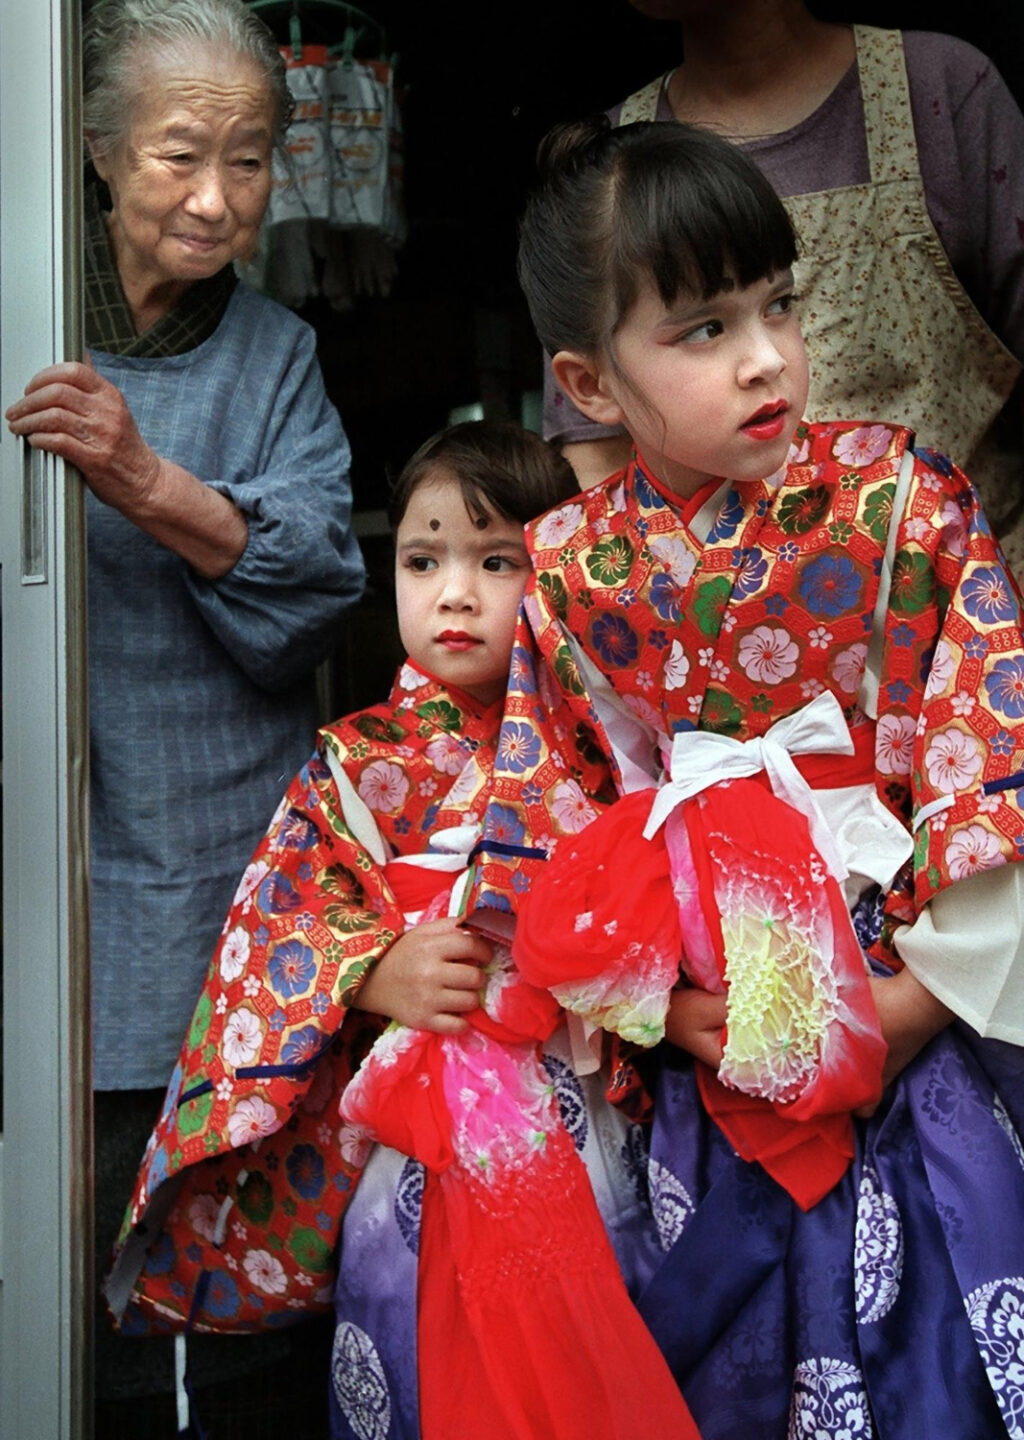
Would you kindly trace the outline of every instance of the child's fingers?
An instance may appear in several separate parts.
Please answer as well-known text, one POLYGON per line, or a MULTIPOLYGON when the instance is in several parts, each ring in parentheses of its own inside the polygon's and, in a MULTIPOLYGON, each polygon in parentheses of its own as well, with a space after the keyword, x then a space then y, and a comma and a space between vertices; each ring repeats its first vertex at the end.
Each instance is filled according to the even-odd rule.
POLYGON ((475 965, 460 963, 449 960, 444 964, 441 978, 444 986, 450 990, 463 992, 467 991, 478 992, 484 983, 484 977, 480 969, 475 965))
POLYGON ((456 1015, 442 1011, 423 1024, 420 1028, 442 1035, 457 1035, 469 1028, 466 1020, 456 1015))

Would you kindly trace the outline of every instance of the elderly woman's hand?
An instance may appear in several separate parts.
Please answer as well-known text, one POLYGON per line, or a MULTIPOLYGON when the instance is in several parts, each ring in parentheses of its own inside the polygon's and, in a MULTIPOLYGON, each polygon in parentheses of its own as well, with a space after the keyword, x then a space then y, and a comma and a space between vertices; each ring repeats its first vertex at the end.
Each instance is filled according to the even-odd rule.
POLYGON ((215 579, 234 567, 248 541, 248 521, 232 502, 181 467, 157 455, 141 437, 121 392, 97 373, 90 363, 66 363, 47 367, 31 379, 22 398, 9 407, 5 414, 10 430, 35 448, 59 455, 79 469, 95 495, 181 557, 206 578, 215 579))
POLYGON ((79 469, 97 498, 130 517, 143 513, 160 479, 161 460, 142 439, 120 390, 97 373, 90 363, 62 363, 44 369, 30 380, 22 397, 5 412, 9 428, 35 448, 59 455, 79 469))

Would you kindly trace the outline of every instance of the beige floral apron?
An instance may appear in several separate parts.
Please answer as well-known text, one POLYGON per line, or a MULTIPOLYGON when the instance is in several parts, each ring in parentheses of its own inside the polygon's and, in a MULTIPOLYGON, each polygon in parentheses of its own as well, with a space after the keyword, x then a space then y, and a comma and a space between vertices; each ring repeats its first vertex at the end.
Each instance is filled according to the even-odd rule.
MULTIPOLYGON (((795 275, 812 379, 807 411, 809 420, 881 418, 914 427, 918 442, 944 451, 967 472, 980 490, 986 512, 1016 574, 1024 577, 1024 472, 1020 450, 1001 448, 992 430, 1023 368, 989 328, 956 278, 928 213, 918 159, 900 31, 854 26, 871 179, 862 185, 790 197, 784 201, 797 229, 801 255, 795 275)), ((655 119, 664 76, 626 100, 619 123, 655 119)))

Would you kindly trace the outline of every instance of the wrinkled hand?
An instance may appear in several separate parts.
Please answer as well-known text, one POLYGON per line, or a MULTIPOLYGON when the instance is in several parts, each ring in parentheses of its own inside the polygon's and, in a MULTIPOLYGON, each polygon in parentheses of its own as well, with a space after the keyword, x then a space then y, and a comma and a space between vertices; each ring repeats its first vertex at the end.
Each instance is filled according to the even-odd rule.
POLYGON ((481 970, 493 958, 491 942, 463 927, 455 918, 444 918, 419 925, 400 936, 383 956, 358 991, 354 1007, 385 1016, 411 1027, 453 1036, 468 1027, 463 1015, 479 1007, 479 992, 485 980, 481 970))
POLYGON ((670 1042, 687 1051, 717 1072, 723 1057, 721 1034, 726 1021, 726 998, 724 994, 713 994, 701 989, 686 987, 672 991, 665 1026, 666 1037, 670 1042))
MULTIPOLYGON (((883 1091, 905 1069, 930 1040, 952 1021, 955 1014, 913 976, 909 969, 905 968, 893 976, 884 978, 872 977, 870 983, 878 1014, 883 1037, 889 1047, 883 1071, 883 1091)), ((864 1106, 855 1112, 859 1117, 868 1118, 878 1106, 864 1106)))
POLYGON ((24 437, 33 448, 56 454, 77 467, 99 499, 131 518, 143 512, 160 478, 161 458, 142 440, 122 393, 87 363, 61 363, 45 368, 30 380, 22 397, 7 409, 5 417, 11 432, 24 437))

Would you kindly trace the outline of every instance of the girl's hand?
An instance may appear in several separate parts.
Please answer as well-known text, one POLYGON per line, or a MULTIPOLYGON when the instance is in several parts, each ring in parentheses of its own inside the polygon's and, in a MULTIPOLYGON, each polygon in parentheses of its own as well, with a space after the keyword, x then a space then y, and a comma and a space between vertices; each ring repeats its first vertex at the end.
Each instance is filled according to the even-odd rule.
POLYGON ((8 408, 5 418, 12 433, 23 436, 33 448, 56 454, 78 468, 98 499, 132 518, 145 507, 160 478, 161 458, 142 440, 122 393, 87 363, 64 363, 45 368, 30 380, 22 397, 8 408))
MULTIPOLYGON (((889 978, 871 978, 870 983, 888 1053, 883 1072, 883 1088, 887 1087, 917 1055, 929 1041, 952 1021, 955 1014, 915 978, 909 969, 905 968, 889 978)), ((855 1112, 864 1119, 873 1114, 876 1106, 866 1106, 855 1112)))
POLYGON ((687 1051, 717 1072, 723 1057, 721 1034, 726 1021, 726 997, 722 994, 714 994, 697 988, 685 987, 672 991, 665 1026, 666 1037, 670 1042, 687 1051))
POLYGON ((398 938, 384 955, 361 987, 354 1002, 356 1008, 385 1016, 407 1026, 453 1036, 468 1027, 464 1015, 479 1007, 479 992, 484 982, 482 970, 493 958, 490 942, 461 925, 455 918, 443 918, 414 927, 398 938))

